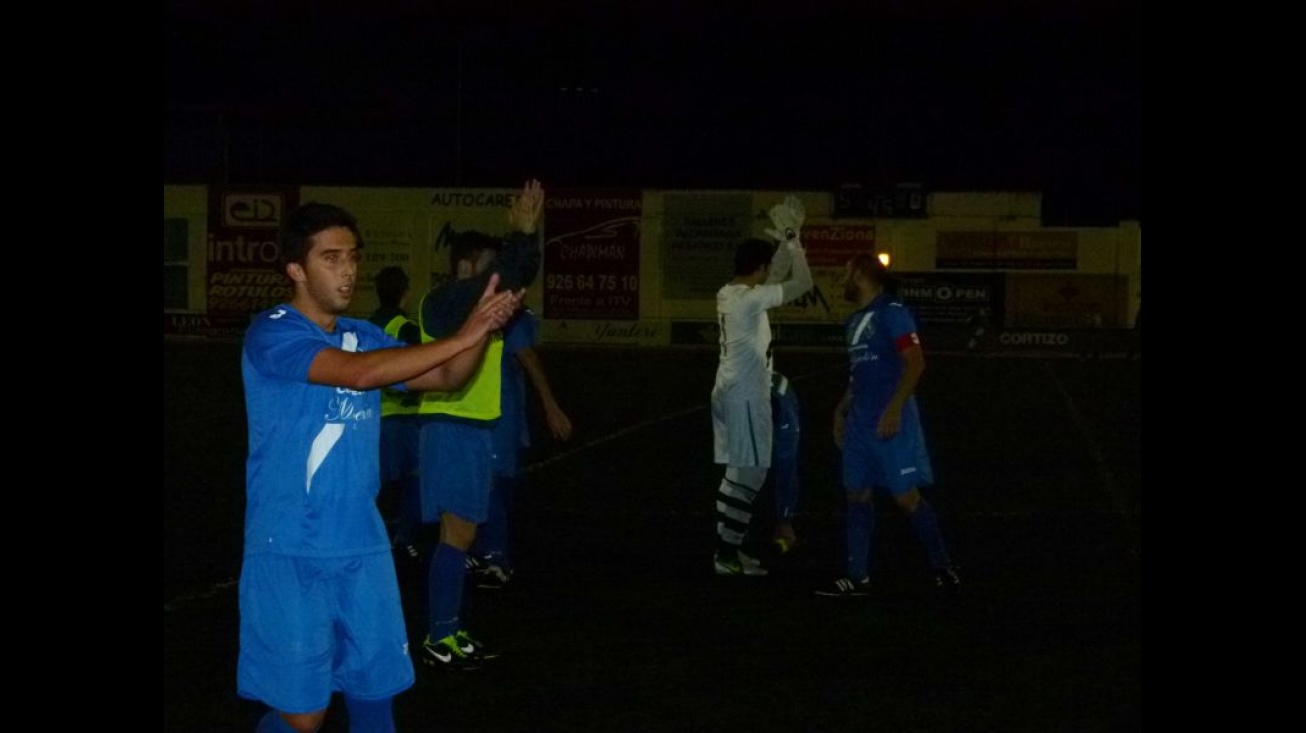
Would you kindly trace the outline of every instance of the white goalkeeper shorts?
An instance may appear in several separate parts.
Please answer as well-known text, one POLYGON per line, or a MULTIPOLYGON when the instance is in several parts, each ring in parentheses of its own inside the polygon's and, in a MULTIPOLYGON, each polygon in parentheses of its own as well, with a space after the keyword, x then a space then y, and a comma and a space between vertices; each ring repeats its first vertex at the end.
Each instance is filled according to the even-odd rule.
POLYGON ((733 466, 770 468, 771 462, 773 433, 770 395, 766 393, 751 395, 737 395, 730 391, 714 391, 711 404, 714 438, 715 463, 733 466))

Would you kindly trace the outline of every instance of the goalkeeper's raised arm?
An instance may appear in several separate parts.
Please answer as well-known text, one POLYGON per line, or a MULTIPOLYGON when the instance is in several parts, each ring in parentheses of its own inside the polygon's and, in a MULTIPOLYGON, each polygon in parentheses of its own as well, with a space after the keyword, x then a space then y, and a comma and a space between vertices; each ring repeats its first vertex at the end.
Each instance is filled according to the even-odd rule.
POLYGON ((783 202, 772 207, 769 214, 773 227, 765 232, 778 242, 767 279, 767 284, 780 284, 783 292, 783 301, 787 303, 796 299, 811 289, 813 282, 800 237, 802 225, 805 219, 805 209, 797 197, 790 195, 783 202))

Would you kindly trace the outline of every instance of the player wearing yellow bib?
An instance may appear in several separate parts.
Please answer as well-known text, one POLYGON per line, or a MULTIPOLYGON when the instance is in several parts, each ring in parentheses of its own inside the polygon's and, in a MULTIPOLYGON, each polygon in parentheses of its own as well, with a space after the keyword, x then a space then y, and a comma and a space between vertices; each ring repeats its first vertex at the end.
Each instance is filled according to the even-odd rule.
MULTIPOLYGON (((465 630, 460 619, 468 551, 476 537, 477 525, 485 521, 494 475, 492 431, 501 411, 503 336, 495 332, 472 379, 456 392, 424 392, 419 408, 422 423, 420 441, 422 512, 424 522, 440 521, 439 541, 428 569, 429 634, 423 644, 422 659, 428 665, 450 669, 470 669, 495 656, 465 630)), ((543 191, 538 181, 530 181, 515 200, 508 215, 514 231, 501 240, 479 232, 467 231, 456 235, 450 252, 454 279, 429 292, 419 310, 423 342, 446 339, 466 317, 465 311, 475 303, 468 296, 482 291, 489 277, 497 273, 502 288, 518 291, 533 283, 540 265, 540 250, 535 234, 543 204, 543 191)))
MULTIPOLYGON (((421 554, 417 546, 417 531, 420 520, 420 508, 418 446, 419 428, 418 410, 421 394, 386 389, 381 392, 381 465, 382 497, 393 497, 394 512, 397 516, 392 543, 400 556, 412 561, 421 561, 421 554)), ((379 306, 368 319, 392 337, 410 345, 422 343, 420 327, 409 315, 406 309, 410 292, 410 278, 400 266, 390 266, 379 271, 374 279, 379 306)))

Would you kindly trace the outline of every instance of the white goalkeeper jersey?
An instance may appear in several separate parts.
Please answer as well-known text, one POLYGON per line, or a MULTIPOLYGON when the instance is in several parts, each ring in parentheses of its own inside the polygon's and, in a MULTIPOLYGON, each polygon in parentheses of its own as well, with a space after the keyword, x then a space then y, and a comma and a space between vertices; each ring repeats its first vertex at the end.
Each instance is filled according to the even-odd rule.
POLYGON ((760 398, 769 395, 771 380, 770 348, 772 335, 767 310, 784 304, 784 290, 780 284, 764 284, 753 286, 738 284, 727 284, 717 292, 717 309, 720 352, 714 392, 723 393, 728 391, 731 395, 760 398))

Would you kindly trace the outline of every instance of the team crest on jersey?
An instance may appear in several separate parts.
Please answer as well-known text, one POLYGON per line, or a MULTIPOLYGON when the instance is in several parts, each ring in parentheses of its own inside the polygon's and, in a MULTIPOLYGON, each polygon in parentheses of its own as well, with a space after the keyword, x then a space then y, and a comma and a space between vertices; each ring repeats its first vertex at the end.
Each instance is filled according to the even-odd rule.
POLYGON ((848 346, 854 346, 861 342, 864 337, 868 338, 874 335, 876 331, 873 321, 875 313, 874 311, 869 311, 864 316, 853 323, 849 324, 848 331, 848 346))

